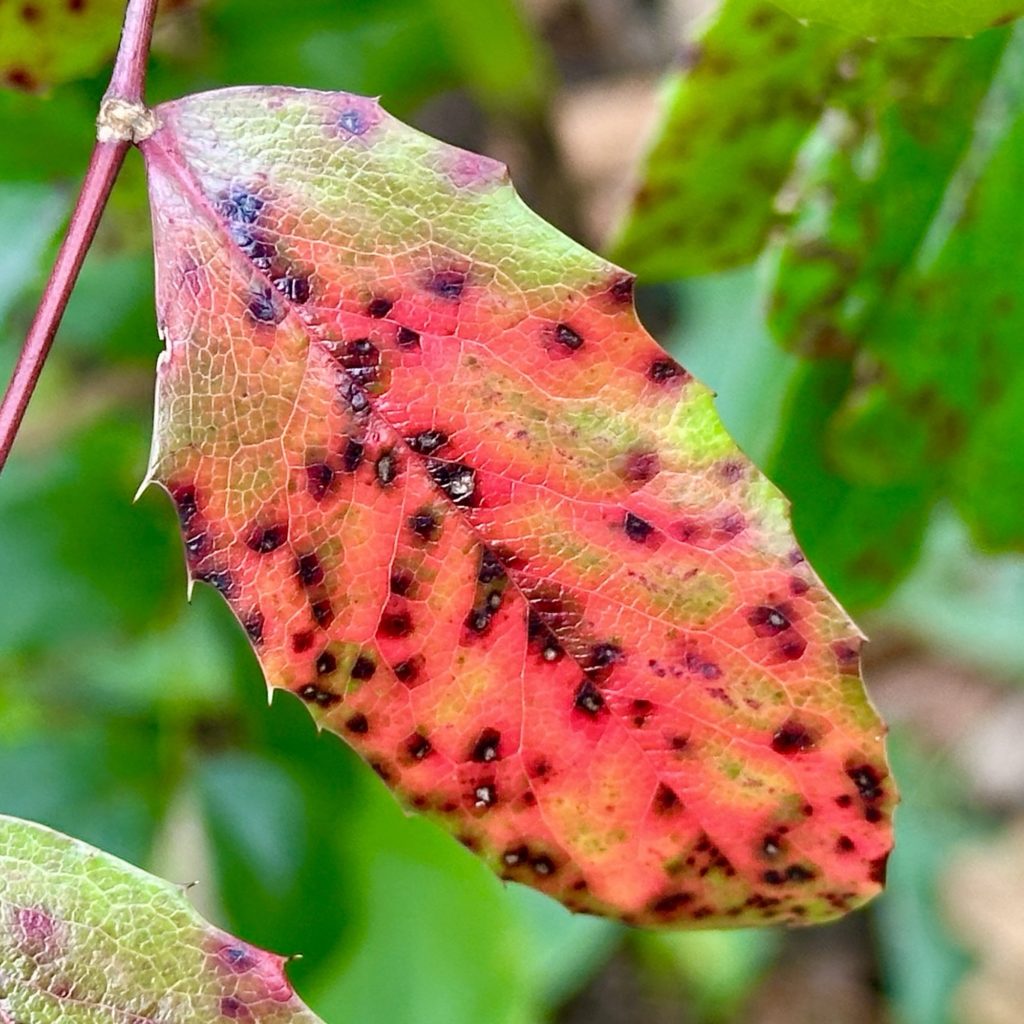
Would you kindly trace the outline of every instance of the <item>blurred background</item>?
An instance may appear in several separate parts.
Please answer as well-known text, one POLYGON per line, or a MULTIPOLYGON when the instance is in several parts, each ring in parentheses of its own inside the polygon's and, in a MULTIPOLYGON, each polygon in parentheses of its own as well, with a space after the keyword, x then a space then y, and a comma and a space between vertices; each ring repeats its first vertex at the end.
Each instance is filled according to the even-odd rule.
MULTIPOLYGON (((154 47, 149 100, 233 83, 280 83, 378 94, 390 111, 445 140, 505 159, 527 201, 563 230, 638 272, 644 322, 686 366, 718 390, 721 415, 742 446, 792 497, 797 534, 820 573, 872 638, 864 670, 869 690, 891 725, 891 755, 903 793, 888 892, 865 911, 817 929, 650 934, 579 916, 518 885, 505 885, 430 822, 405 816, 377 778, 333 736, 319 736, 299 703, 280 696, 269 711, 255 658, 218 595, 200 586, 190 607, 174 512, 156 489, 131 504, 147 460, 157 342, 142 162, 131 153, 0 488, 0 812, 31 818, 78 836, 175 881, 201 881, 191 895, 215 922, 276 952, 303 954, 290 970, 301 995, 328 1021, 409 1024, 689 1024, 1019 1022, 1024 1001, 1024 303, 1024 43, 1008 25, 965 40, 862 41, 797 23, 763 0, 472 0, 210 0, 165 4, 154 47)), ((0 5, 0 368, 6 381, 91 147, 92 124, 119 26, 120 0, 0 5)))

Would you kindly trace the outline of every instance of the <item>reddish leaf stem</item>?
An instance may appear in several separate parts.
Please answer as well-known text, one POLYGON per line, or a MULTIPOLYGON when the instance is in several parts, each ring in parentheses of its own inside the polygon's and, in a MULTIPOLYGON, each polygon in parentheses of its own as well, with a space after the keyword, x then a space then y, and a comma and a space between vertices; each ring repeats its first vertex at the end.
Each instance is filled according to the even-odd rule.
MULTIPOLYGON (((130 144, 129 139, 96 141, 83 183, 63 241, 0 406, 0 471, 5 463, 44 364, 113 185, 130 144)), ((121 38, 112 76, 104 101, 115 100, 130 104, 141 104, 149 49, 157 0, 128 0, 121 38)))

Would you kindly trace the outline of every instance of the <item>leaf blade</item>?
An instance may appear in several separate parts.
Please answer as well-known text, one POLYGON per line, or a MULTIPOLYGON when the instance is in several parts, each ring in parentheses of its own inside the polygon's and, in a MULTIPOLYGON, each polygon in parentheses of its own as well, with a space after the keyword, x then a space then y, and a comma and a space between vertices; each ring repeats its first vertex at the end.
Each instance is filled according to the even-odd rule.
POLYGON ((144 144, 154 209, 160 321, 169 346, 160 363, 152 475, 177 501, 193 575, 218 587, 246 623, 270 683, 304 698, 320 722, 347 738, 412 805, 436 815, 504 876, 533 884, 573 906, 647 924, 735 925, 833 916, 877 892, 893 800, 876 716, 863 696, 856 668, 859 635, 795 551, 782 497, 742 456, 719 424, 709 391, 683 371, 642 329, 632 308, 631 277, 558 234, 519 202, 500 165, 416 134, 361 96, 254 87, 204 94, 158 108, 164 128, 144 144), (835 818, 853 835, 865 859, 836 857, 835 818))

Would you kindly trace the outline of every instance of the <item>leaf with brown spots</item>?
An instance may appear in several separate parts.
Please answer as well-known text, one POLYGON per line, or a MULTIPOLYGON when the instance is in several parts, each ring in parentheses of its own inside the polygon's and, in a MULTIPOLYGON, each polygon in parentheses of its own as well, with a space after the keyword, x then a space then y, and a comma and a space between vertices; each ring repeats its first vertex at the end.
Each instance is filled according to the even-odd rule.
POLYGON ((1007 24, 1024 13, 1024 2, 1020 0, 929 0, 912 2, 887 0, 774 0, 780 6, 798 18, 835 25, 864 36, 875 38, 887 36, 931 36, 938 37, 971 36, 988 28, 1007 24))
MULTIPOLYGON (((6 0, 0 3, 0 87, 29 91, 35 91, 92 73, 113 53, 125 8, 124 0, 6 0)), ((188 0, 161 0, 160 11, 183 5, 188 0)))
POLYGON ((864 902, 881 888, 871 864, 888 854, 895 791, 886 766, 880 725, 858 678, 859 633, 814 575, 793 542, 784 499, 735 447, 715 414, 711 393, 659 348, 636 319, 631 276, 575 244, 528 211, 509 185, 503 165, 423 137, 363 97, 270 87, 233 89, 190 97, 157 108, 161 129, 144 143, 154 217, 159 323, 168 347, 159 364, 156 427, 150 474, 177 503, 191 576, 217 587, 245 625, 271 686, 297 694, 321 724, 347 739, 406 802, 441 821, 506 878, 532 884, 575 908, 649 925, 737 925, 826 919, 864 902), (840 833, 855 841, 856 853, 836 853, 840 833))
POLYGON ((629 208, 611 246, 611 256, 651 280, 675 279, 747 263, 756 257, 779 217, 773 201, 789 174, 799 145, 821 117, 832 83, 838 79, 836 61, 853 40, 835 30, 801 24, 767 0, 726 0, 702 33, 685 46, 681 66, 670 74, 663 91, 663 111, 629 208))
POLYGON ((87 1024, 120 1019, 138 1024, 186 1020, 195 1024, 241 1021, 253 1024, 318 1024, 319 1020, 295 995, 285 974, 285 959, 254 947, 208 924, 189 903, 182 887, 167 883, 85 844, 36 824, 0 815, 0 1022, 87 1024))

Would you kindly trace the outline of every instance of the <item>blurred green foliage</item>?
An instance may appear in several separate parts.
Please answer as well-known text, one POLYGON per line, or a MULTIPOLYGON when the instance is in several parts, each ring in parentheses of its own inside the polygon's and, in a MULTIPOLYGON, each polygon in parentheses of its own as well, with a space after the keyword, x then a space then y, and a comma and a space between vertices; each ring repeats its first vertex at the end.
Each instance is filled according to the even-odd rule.
MULTIPOLYGON (((650 986, 686 1003, 671 1020, 731 1021, 792 946, 779 932, 644 935, 569 913, 535 893, 502 883, 427 821, 406 817, 379 781, 335 738, 318 736, 303 707, 285 697, 268 710, 256 661, 220 599, 200 586, 189 607, 174 512, 156 491, 131 502, 146 463, 157 342, 146 209, 139 162, 131 159, 86 265, 0 491, 0 810, 68 831, 143 866, 203 877, 197 896, 226 928, 282 953, 303 953, 290 972, 309 1003, 327 1019, 408 1024, 536 1024, 572 1012, 573 997, 626 958, 650 986)), ((666 82, 665 117, 642 175, 654 191, 631 208, 614 248, 618 257, 663 283, 639 296, 663 320, 662 338, 688 367, 719 391, 719 410, 733 434, 793 499, 795 527, 811 559, 842 602, 936 655, 957 655, 1002 680, 1024 679, 1024 564, 1015 556, 984 557, 975 543, 1020 550, 1024 389, 1020 275, 1024 157, 1020 79, 1024 48, 1009 29, 967 40, 865 43, 820 27, 809 31, 758 0, 727 0, 724 13, 666 82)), ((558 58, 512 0, 349 0, 282 5, 270 0, 212 0, 171 12, 159 26, 151 76, 152 101, 222 84, 276 82, 381 95, 388 109, 458 140, 507 132, 514 148, 535 145, 560 91, 558 58)), ((889 893, 867 913, 891 1021, 938 1023, 966 962, 937 910, 937 876, 951 844, 992 827, 956 783, 956 767, 928 752, 904 724, 894 748, 906 795, 889 893)), ((12 364, 86 158, 104 75, 58 84, 46 95, 0 90, 0 373, 12 364)))

